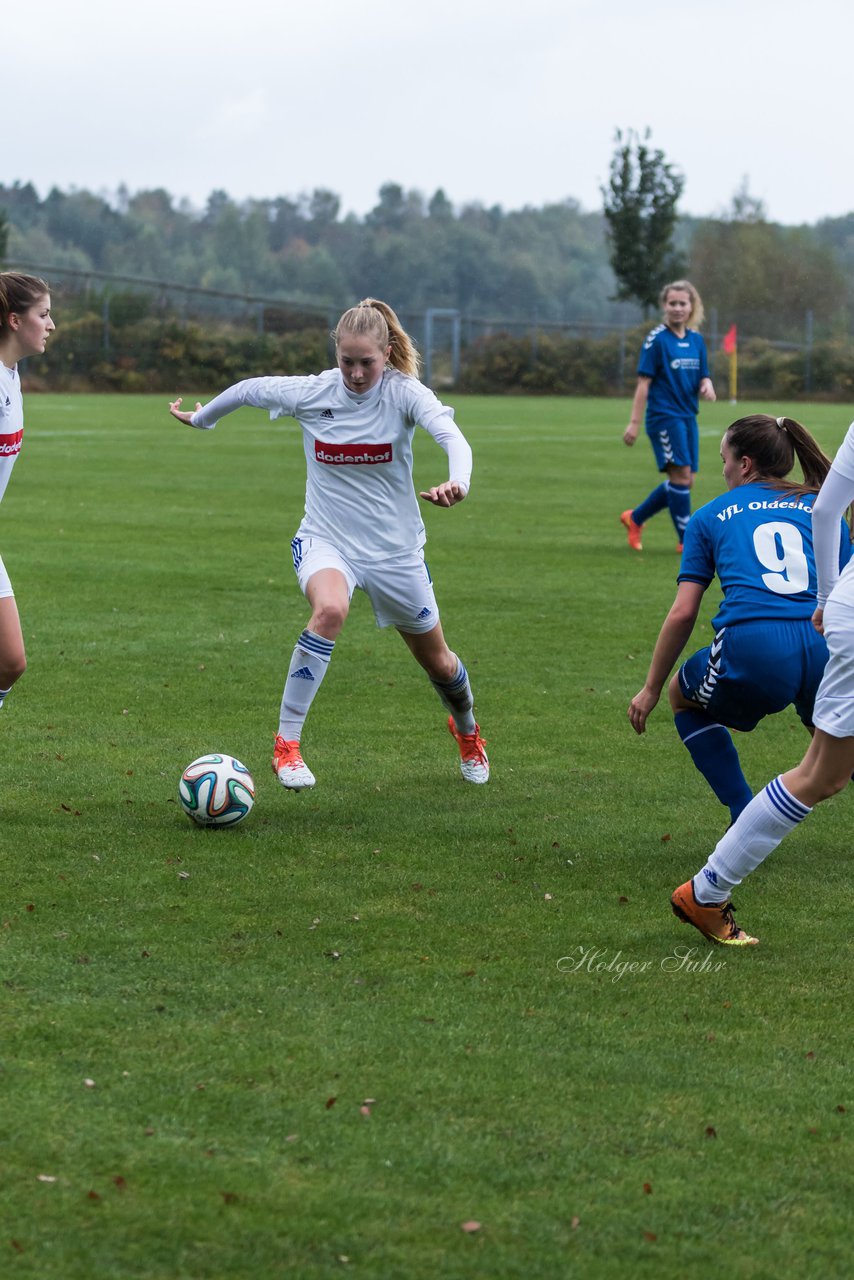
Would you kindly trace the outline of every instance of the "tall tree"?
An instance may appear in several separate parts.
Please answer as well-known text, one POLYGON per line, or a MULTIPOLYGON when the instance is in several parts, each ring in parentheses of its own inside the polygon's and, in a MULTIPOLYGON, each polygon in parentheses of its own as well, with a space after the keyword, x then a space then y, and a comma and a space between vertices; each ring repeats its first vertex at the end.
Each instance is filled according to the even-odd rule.
POLYGON ((766 221, 763 203, 750 194, 746 178, 733 196, 731 206, 719 220, 705 220, 698 224, 691 246, 691 270, 728 324, 737 321, 743 336, 759 335, 779 339, 801 341, 811 311, 817 337, 846 332, 847 284, 838 253, 809 227, 785 227, 766 221))
POLYGON ((648 128, 641 137, 632 130, 616 132, 608 186, 602 188, 611 262, 618 284, 616 297, 620 300, 635 300, 647 311, 656 305, 660 289, 667 279, 681 274, 683 267, 673 248, 673 238, 678 218, 677 205, 684 186, 684 177, 667 162, 663 152, 650 146, 650 132, 648 128))

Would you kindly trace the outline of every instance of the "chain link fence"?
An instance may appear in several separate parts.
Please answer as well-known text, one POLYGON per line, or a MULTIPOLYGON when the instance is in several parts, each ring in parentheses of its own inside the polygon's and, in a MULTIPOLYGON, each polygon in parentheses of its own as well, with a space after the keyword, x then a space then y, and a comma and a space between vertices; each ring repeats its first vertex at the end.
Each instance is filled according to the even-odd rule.
MULTIPOLYGON (((556 321, 485 316, 440 307, 417 311, 401 306, 396 308, 404 326, 418 344, 424 363, 424 380, 432 386, 447 387, 471 384, 471 367, 492 344, 515 352, 512 363, 522 371, 520 390, 589 394, 629 394, 633 386, 639 349, 644 333, 658 318, 643 319, 638 309, 627 305, 623 322, 603 322, 593 318, 556 321), (595 378, 574 375, 576 353, 597 366, 595 378), (557 379, 550 369, 563 359, 567 377, 557 379)), ((139 299, 149 314, 180 323, 225 326, 262 337, 307 331, 323 336, 329 361, 335 357, 330 333, 348 302, 336 307, 300 299, 236 293, 194 285, 93 270, 13 261, 7 267, 43 276, 74 311, 100 317, 100 349, 105 362, 114 356, 117 334, 134 309, 128 300, 139 299)), ((785 389, 794 394, 847 392, 846 374, 840 386, 829 387, 828 361, 839 363, 847 343, 838 341, 836 355, 816 348, 829 340, 822 334, 817 338, 813 311, 805 309, 801 335, 773 336, 774 318, 763 314, 720 317, 712 306, 703 327, 715 381, 725 385, 730 362, 720 349, 723 335, 734 322, 738 324, 739 350, 745 354, 740 382, 743 393, 750 389, 749 363, 759 361, 756 389, 764 393, 775 368, 785 371, 785 389)), ((512 390, 493 372, 497 390, 512 390)))

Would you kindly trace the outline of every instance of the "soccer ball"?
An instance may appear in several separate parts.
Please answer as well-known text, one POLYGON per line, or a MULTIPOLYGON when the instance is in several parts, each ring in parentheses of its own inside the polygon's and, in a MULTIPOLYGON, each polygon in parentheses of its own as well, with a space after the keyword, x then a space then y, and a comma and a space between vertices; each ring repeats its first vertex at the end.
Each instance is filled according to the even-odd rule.
POLYGON ((245 765, 229 755, 222 753, 211 753, 195 760, 185 768, 179 783, 179 799, 185 813, 197 824, 207 827, 234 826, 248 815, 254 805, 255 789, 252 777, 245 765))

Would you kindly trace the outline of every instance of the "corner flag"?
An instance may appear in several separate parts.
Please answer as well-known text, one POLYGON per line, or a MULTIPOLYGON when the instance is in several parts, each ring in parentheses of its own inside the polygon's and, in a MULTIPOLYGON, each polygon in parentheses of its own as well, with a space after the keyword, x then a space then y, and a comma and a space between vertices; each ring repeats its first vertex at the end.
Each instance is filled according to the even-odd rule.
POLYGON ((737 404, 737 327, 734 323, 724 336, 722 343, 722 351, 729 356, 729 378, 731 403, 737 404))

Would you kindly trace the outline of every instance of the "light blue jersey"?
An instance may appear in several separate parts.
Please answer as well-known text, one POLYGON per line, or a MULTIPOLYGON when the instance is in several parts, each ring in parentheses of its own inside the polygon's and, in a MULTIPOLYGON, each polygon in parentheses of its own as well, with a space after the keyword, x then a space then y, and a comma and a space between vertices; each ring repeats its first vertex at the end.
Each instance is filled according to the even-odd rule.
POLYGON ((647 430, 659 418, 695 418, 698 412, 698 397, 700 381, 710 376, 705 342, 698 332, 688 329, 683 338, 679 338, 663 323, 649 333, 642 348, 637 371, 638 375, 651 378, 646 409, 647 430))
MULTIPOLYGON (((814 495, 797 496, 758 482, 736 487, 700 508, 691 518, 685 530, 684 547, 678 581, 692 581, 707 587, 717 573, 725 597, 712 624, 716 629, 743 622, 810 619, 816 607, 816 574, 812 534, 812 506, 814 495)), ((847 525, 841 521, 839 556, 840 571, 849 562, 852 549, 847 525)))

